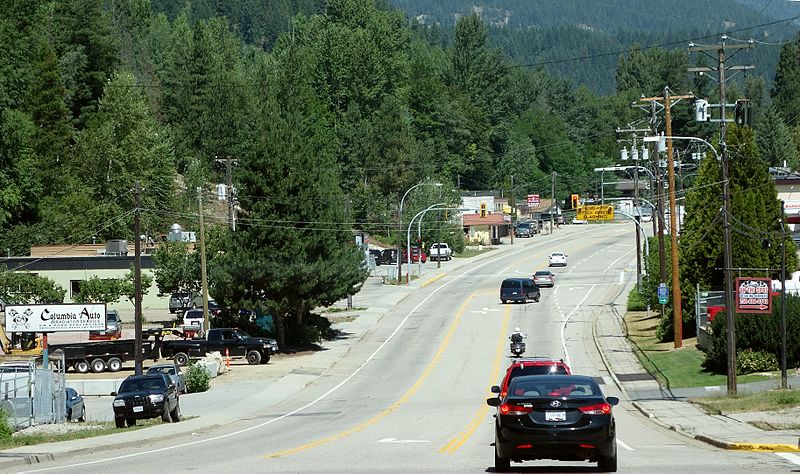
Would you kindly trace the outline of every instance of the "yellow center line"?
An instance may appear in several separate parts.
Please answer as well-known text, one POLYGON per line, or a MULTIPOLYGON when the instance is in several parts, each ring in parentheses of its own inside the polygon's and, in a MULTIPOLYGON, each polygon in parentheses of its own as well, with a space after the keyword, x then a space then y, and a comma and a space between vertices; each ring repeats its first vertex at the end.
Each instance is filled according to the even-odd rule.
POLYGON ((344 438, 360 431, 376 423, 390 414, 406 402, 416 393, 433 371, 445 351, 469 304, 478 293, 479 290, 469 295, 457 312, 455 317, 445 337, 435 355, 422 374, 410 389, 399 399, 389 407, 374 417, 349 429, 321 439, 292 448, 267 454, 261 457, 267 459, 290 455, 302 451, 317 447, 344 438))
MULTIPOLYGON (((481 424, 486 416, 489 409, 488 405, 483 404, 466 428, 444 446, 437 451, 441 453, 455 453, 474 433, 481 424)), ((511 307, 507 305, 505 308, 502 326, 498 339, 491 377, 488 385, 494 385, 499 378, 503 356, 505 352, 506 335, 510 321, 511 307)))

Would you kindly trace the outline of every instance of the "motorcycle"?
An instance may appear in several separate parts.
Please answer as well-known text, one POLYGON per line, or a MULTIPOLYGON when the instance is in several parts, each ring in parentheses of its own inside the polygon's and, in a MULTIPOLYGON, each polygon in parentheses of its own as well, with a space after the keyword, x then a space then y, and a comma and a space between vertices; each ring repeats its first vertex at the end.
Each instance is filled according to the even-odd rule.
POLYGON ((525 351, 526 346, 524 342, 511 342, 510 346, 510 350, 512 354, 517 357, 520 357, 525 351))

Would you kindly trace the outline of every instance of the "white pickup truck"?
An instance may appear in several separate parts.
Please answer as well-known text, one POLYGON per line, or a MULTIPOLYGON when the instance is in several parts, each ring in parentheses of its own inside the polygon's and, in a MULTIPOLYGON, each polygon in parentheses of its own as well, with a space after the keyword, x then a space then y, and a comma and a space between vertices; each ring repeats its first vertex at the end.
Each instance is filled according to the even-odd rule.
POLYGON ((429 258, 432 260, 446 260, 448 261, 452 259, 452 251, 447 243, 434 243, 430 246, 429 253, 429 258))

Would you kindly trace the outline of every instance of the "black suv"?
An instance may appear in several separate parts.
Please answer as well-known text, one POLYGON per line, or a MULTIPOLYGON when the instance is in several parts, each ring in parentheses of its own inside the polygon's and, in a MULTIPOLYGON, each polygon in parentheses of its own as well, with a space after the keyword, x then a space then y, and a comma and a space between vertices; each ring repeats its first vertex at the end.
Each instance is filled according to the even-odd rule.
POLYGON ((381 255, 380 259, 376 259, 376 263, 381 264, 396 264, 398 259, 398 253, 397 249, 386 249, 381 251, 381 255))
POLYGON ((136 375, 131 375, 122 382, 118 391, 111 394, 116 397, 113 402, 116 427, 120 428, 135 425, 137 419, 155 418, 161 416, 163 422, 177 422, 181 420, 177 387, 167 375, 160 374, 136 375))

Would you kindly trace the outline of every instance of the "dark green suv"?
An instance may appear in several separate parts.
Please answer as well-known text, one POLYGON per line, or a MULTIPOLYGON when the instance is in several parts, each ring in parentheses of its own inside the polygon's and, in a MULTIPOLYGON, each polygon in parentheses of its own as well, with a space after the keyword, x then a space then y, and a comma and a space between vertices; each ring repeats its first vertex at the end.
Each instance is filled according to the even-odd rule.
POLYGON ((115 417, 115 421, 117 428, 136 425, 136 420, 161 417, 163 422, 177 422, 181 420, 178 390, 176 386, 168 376, 161 373, 156 374, 132 375, 125 379, 121 384, 118 392, 111 393, 115 398, 112 405, 115 417))

